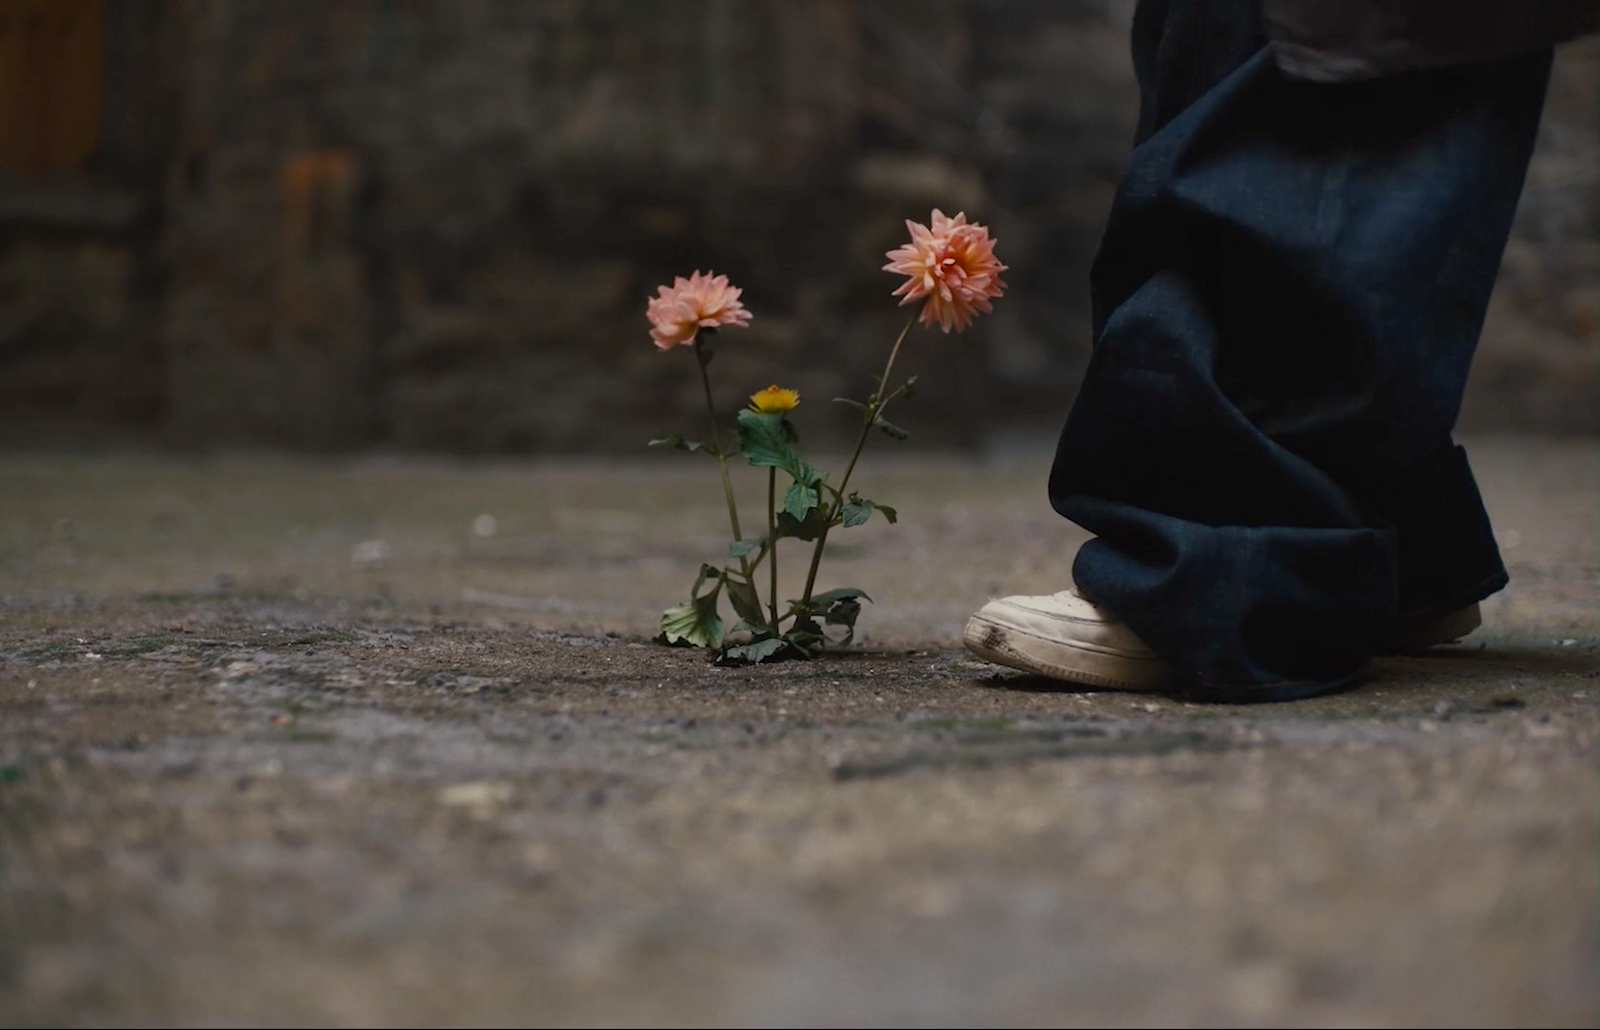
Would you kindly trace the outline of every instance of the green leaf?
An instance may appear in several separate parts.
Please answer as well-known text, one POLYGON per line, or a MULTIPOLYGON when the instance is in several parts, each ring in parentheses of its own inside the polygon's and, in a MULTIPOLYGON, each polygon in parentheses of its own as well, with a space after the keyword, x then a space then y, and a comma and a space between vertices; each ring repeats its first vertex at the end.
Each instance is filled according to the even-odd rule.
POLYGON ((724 634, 724 627, 717 610, 717 601, 724 582, 723 571, 707 564, 702 564, 688 603, 667 609, 661 615, 659 641, 671 645, 687 645, 713 648, 720 647, 724 634), (707 581, 715 579, 715 587, 703 596, 699 593, 707 581))
POLYGON ((832 606, 825 615, 825 622, 830 625, 846 626, 852 630, 862 610, 859 601, 852 599, 845 599, 832 606))
POLYGON ((897 512, 892 508, 862 498, 856 493, 852 492, 849 499, 841 509, 840 522, 846 528, 858 526, 866 522, 874 511, 880 511, 891 524, 897 522, 897 512))
POLYGON ((736 613, 747 623, 759 624, 764 621, 759 596, 753 584, 735 575, 724 575, 724 581, 727 588, 729 599, 736 613))
POLYGON ((683 645, 715 648, 721 645, 723 638, 723 624, 717 612, 717 595, 716 592, 666 610, 662 614, 660 624, 662 642, 672 645, 683 645))
POLYGON ((798 619, 782 637, 802 657, 811 658, 821 653, 828 641, 816 621, 808 619, 798 619))
POLYGON ((841 397, 834 397, 831 402, 844 404, 866 415, 870 415, 873 410, 872 406, 866 403, 849 398, 841 397))
POLYGON ((774 467, 787 473, 795 482, 814 487, 820 478, 816 471, 797 454, 792 444, 792 428, 786 430, 786 419, 780 414, 764 414, 747 408, 738 413, 738 440, 741 453, 751 465, 759 467, 774 467))
POLYGON ((894 439, 903 441, 909 438, 909 432, 888 421, 880 416, 874 420, 873 425, 894 439))
POLYGON ((871 598, 860 589, 846 587, 836 589, 813 595, 812 604, 830 605, 838 601, 857 598, 864 599, 870 602, 871 598))
POLYGON ((765 414, 746 408, 739 411, 737 417, 737 431, 741 454, 753 465, 760 467, 774 467, 788 471, 798 459, 791 446, 783 437, 781 425, 783 420, 781 415, 765 414))
POLYGON ((653 439, 648 442, 648 446, 655 447, 669 447, 689 453, 704 453, 714 457, 718 452, 714 443, 687 440, 677 433, 668 437, 653 439))
POLYGON ((825 621, 828 625, 843 626, 846 630, 844 638, 839 642, 841 646, 848 646, 853 640, 855 624, 861 612, 861 607, 859 601, 852 599, 844 599, 832 605, 825 615, 825 621))
POLYGON ((819 650, 828 642, 815 619, 820 616, 826 625, 846 627, 846 634, 840 644, 847 645, 853 640, 854 628, 861 612, 861 599, 871 600, 864 592, 856 588, 836 588, 813 596, 808 604, 798 600, 790 600, 790 610, 796 617, 790 633, 800 632, 814 637, 813 650, 819 650))
POLYGON ((783 511, 798 523, 802 523, 811 512, 818 507, 819 495, 817 489, 794 482, 787 490, 784 498, 783 511))
POLYGON ((728 553, 730 557, 738 558, 745 557, 758 550, 766 544, 767 537, 764 535, 759 538, 738 540, 731 542, 728 546, 728 553))
POLYGON ((730 646, 723 651, 721 658, 755 664, 779 657, 792 646, 783 638, 767 638, 744 644, 730 646))
POLYGON ((709 580, 713 580, 717 583, 710 596, 714 596, 721 590, 723 579, 723 570, 709 564, 702 563, 696 581, 691 590, 691 598, 699 598, 702 586, 709 580))
POLYGON ((918 380, 917 376, 913 375, 908 378, 903 387, 905 398, 909 400, 913 398, 915 394, 915 386, 918 380))
POLYGON ((852 604, 859 607, 859 599, 872 600, 862 591, 855 588, 839 588, 814 595, 808 604, 797 599, 789 601, 789 611, 797 617, 796 626, 802 621, 811 620, 818 616, 826 617, 834 609, 842 604, 852 604))
POLYGON ((779 538, 792 538, 804 541, 812 541, 818 538, 827 527, 820 508, 814 508, 801 520, 796 520, 786 511, 780 511, 777 515, 777 534, 779 538))

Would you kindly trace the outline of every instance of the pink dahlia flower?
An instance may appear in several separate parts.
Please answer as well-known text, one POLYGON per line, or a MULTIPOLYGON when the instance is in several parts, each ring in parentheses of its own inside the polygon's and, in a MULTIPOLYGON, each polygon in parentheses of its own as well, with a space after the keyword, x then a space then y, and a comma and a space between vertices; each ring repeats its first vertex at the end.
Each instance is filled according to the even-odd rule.
POLYGON ((678 345, 692 345, 700 330, 728 326, 747 327, 752 316, 739 300, 742 290, 730 286, 727 276, 696 272, 690 278, 676 277, 672 286, 658 286, 658 296, 648 301, 647 316, 652 325, 651 335, 658 349, 664 351, 678 345))
POLYGON ((984 225, 968 222, 963 212, 952 218, 935 208, 930 227, 907 220, 911 242, 886 254, 890 261, 883 270, 907 276, 907 281, 892 293, 903 298, 900 306, 925 301, 918 320, 930 326, 936 320, 944 332, 965 330, 978 314, 992 311, 991 299, 1001 296, 1006 286, 998 275, 1009 267, 1000 263, 994 253, 995 242, 984 225))

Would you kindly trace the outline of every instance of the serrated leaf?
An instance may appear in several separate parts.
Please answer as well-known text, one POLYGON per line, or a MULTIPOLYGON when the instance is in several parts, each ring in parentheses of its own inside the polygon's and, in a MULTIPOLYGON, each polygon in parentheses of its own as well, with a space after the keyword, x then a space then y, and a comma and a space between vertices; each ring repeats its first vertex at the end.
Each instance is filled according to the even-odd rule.
POLYGON ((902 441, 909 438, 909 432, 888 421, 880 416, 874 420, 874 426, 893 438, 902 441))
POLYGON ((787 490, 784 497, 783 512, 797 523, 802 523, 817 506, 819 501, 819 495, 816 489, 795 482, 787 490))
MULTIPOLYGON (((797 599, 789 601, 789 610, 797 619, 796 625, 820 617, 826 618, 833 609, 842 604, 853 604, 859 607, 859 599, 872 600, 862 591, 855 588, 839 588, 814 595, 808 604, 797 599)), ((813 626, 820 634, 820 627, 813 626)))
POLYGON ((766 544, 766 535, 753 539, 742 539, 731 542, 728 546, 728 553, 730 557, 738 558, 747 556, 753 552, 757 551, 766 544))
POLYGON ((767 638, 744 644, 730 646, 723 651, 722 658, 755 664, 781 656, 791 645, 782 638, 767 638))
POLYGON ((845 626, 853 630, 854 625, 862 610, 859 601, 852 599, 847 599, 838 602, 829 608, 825 615, 825 622, 829 625, 845 626))
POLYGON ((684 604, 665 610, 662 614, 660 623, 662 640, 669 644, 683 644, 711 648, 720 647, 723 639, 723 624, 717 612, 717 593, 713 592, 684 604))
POLYGON ((803 520, 796 520, 786 511, 780 511, 777 515, 777 531, 780 538, 791 538, 803 541, 812 541, 818 538, 826 527, 820 508, 813 508, 803 520))
POLYGON ((689 453, 703 453, 714 456, 718 453, 715 444, 707 442, 687 440, 677 433, 667 437, 650 440, 647 445, 651 447, 669 447, 689 453))
POLYGON ((870 602, 872 599, 862 590, 856 588, 844 587, 813 595, 812 600, 813 604, 829 605, 841 600, 854 599, 864 599, 870 602))
POLYGON ((774 414, 764 414, 747 408, 739 411, 737 417, 737 433, 741 454, 753 465, 760 467, 774 467, 787 471, 794 466, 798 459, 791 446, 783 437, 781 425, 782 416, 774 414))
POLYGON ((763 621, 761 605, 758 593, 752 584, 736 576, 724 576, 730 602, 736 612, 744 622, 758 624, 763 621))
POLYGON ((657 639, 670 645, 688 645, 715 648, 721 645, 724 635, 724 627, 717 609, 718 598, 725 582, 724 570, 708 564, 702 564, 691 591, 691 598, 688 603, 664 610, 660 621, 661 633, 657 639), (709 580, 715 584, 709 592, 702 595, 701 590, 709 580))
POLYGON ((855 625, 861 613, 861 605, 858 599, 847 598, 836 602, 829 607, 824 616, 825 624, 832 626, 841 626, 845 628, 845 637, 838 643, 845 647, 853 641, 855 625))
POLYGON ((789 614, 808 619, 822 614, 826 607, 813 604, 807 604, 798 599, 792 599, 788 601, 789 609, 789 614))
POLYGON ((708 580, 715 581, 716 585, 710 596, 714 596, 720 591, 723 580, 723 570, 715 566, 703 563, 700 568, 696 581, 691 590, 691 599, 697 599, 700 595, 700 591, 702 587, 708 580))
POLYGON ((820 478, 814 469, 794 451, 792 426, 786 429, 786 419, 781 415, 760 413, 748 408, 740 411, 737 415, 739 451, 751 465, 758 467, 773 467, 785 472, 796 482, 814 487, 820 478))
POLYGON ((874 511, 880 511, 891 524, 897 522, 897 513, 894 509, 860 497, 854 491, 840 511, 840 524, 848 529, 866 523, 874 511))
POLYGON ((782 639, 793 647, 800 656, 810 658, 820 654, 827 641, 820 627, 814 620, 807 618, 796 620, 789 631, 784 634, 782 639))

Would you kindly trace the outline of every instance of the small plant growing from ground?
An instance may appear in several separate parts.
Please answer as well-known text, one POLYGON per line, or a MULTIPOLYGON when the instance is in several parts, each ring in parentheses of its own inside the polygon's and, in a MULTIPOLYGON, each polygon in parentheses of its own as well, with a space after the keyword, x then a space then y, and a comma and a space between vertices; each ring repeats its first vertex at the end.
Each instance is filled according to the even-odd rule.
POLYGON ((726 276, 699 272, 658 289, 647 310, 653 341, 662 352, 685 346, 694 352, 702 382, 711 432, 709 440, 691 440, 676 434, 649 443, 713 458, 719 467, 732 537, 724 562, 702 564, 686 602, 663 611, 659 639, 666 644, 710 648, 720 660, 739 663, 815 657, 828 647, 849 645, 867 593, 853 586, 816 591, 818 575, 831 531, 864 525, 875 513, 896 523, 896 509, 862 497, 850 484, 867 441, 876 431, 903 441, 909 434, 884 417, 890 403, 913 395, 915 376, 895 384, 893 369, 910 332, 918 322, 947 332, 965 330, 1005 289, 992 238, 985 226, 934 210, 929 226, 907 221, 911 241, 889 253, 885 270, 907 277, 894 292, 904 306, 921 303, 892 344, 873 391, 864 399, 832 398, 860 413, 861 427, 851 456, 837 482, 800 455, 799 434, 790 416, 801 401, 797 391, 773 385, 752 394, 748 406, 736 413, 732 442, 726 442, 711 386, 712 337, 719 329, 747 327, 752 317, 726 276), (727 466, 735 458, 768 472, 765 523, 749 535, 741 521, 727 466), (804 588, 799 598, 778 601, 779 544, 786 539, 810 549, 804 588), (736 620, 730 627, 722 618, 720 601, 725 594, 736 620))

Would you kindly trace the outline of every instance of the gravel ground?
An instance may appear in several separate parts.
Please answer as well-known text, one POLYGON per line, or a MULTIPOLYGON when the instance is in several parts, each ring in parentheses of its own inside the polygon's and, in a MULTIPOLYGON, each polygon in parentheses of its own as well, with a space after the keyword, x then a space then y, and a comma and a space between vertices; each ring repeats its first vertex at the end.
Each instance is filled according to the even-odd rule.
MULTIPOLYGON (((1592 1025, 1600 1005, 1600 790, 1595 699, 1600 446, 1498 437, 1469 442, 1514 579, 1485 609, 1486 627, 1458 646, 1380 662, 1371 681, 1342 696, 1266 707, 1200 706, 1161 696, 1067 691, 972 660, 956 644, 965 615, 992 593, 1061 589, 1081 535, 1043 503, 1043 453, 1016 447, 986 459, 927 457, 865 465, 864 490, 902 513, 845 535, 822 578, 871 593, 855 648, 814 662, 730 669, 648 642, 654 619, 723 543, 714 470, 688 457, 611 464, 14 457, 0 459, 0 1016, 5 1025, 203 1024, 1102 1025, 1592 1025)), ((740 480, 750 512, 764 482, 740 480)))

